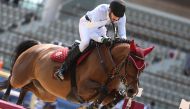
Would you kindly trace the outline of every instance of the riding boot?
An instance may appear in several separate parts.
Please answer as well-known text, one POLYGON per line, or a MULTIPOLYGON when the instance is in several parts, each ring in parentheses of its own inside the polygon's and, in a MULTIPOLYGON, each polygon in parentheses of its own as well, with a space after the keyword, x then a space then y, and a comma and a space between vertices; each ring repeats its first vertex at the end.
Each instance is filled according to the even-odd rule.
POLYGON ((79 49, 79 46, 75 46, 72 48, 71 49, 69 52, 67 57, 62 65, 60 69, 59 68, 57 72, 55 72, 55 77, 61 80, 61 81, 64 80, 64 75, 63 77, 64 74, 69 68, 76 58, 77 60, 78 58, 79 57, 81 53, 79 49))

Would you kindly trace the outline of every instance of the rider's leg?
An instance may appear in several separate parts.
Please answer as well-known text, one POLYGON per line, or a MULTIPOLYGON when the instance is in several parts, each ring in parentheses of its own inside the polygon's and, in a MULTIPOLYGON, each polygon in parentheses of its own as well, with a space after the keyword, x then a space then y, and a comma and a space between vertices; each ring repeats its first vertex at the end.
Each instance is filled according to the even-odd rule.
POLYGON ((83 25, 85 25, 85 20, 84 23, 81 19, 79 25, 79 33, 81 41, 80 45, 79 43, 79 48, 82 53, 88 46, 90 41, 90 36, 89 38, 90 34, 89 35, 90 31, 92 30, 87 28, 83 25))
POLYGON ((85 49, 88 47, 90 40, 90 38, 88 36, 88 29, 82 26, 84 25, 80 24, 79 25, 79 30, 81 41, 79 45, 80 46, 76 46, 72 47, 68 54, 68 55, 61 67, 55 74, 55 75, 58 79, 63 80, 64 78, 63 76, 64 74, 69 68, 71 64, 71 62, 72 64, 74 60, 78 59, 78 58, 80 55, 84 50, 85 49))
POLYGON ((107 31, 106 27, 105 26, 101 26, 103 27, 91 29, 91 31, 89 31, 90 36, 89 34, 90 38, 90 39, 95 40, 93 41, 97 42, 101 43, 102 41, 101 42, 102 37, 100 36, 107 37, 106 33, 107 31))
POLYGON ((63 75, 69 68, 71 64, 76 58, 80 56, 81 53, 79 49, 79 46, 75 46, 71 48, 69 52, 67 57, 61 67, 56 73, 56 77, 57 75, 58 79, 63 80, 64 79, 63 75))

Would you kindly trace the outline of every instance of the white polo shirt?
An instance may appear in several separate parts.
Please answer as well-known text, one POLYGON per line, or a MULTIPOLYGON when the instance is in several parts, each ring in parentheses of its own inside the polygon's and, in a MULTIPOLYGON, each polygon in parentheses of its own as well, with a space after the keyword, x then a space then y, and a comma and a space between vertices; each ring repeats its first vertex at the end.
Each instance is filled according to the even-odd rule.
MULTIPOLYGON (((111 21, 109 17, 109 4, 102 4, 100 5, 99 5, 94 9, 92 11, 88 11, 86 14, 89 18, 91 21, 92 22, 88 22, 86 26, 89 28, 98 28, 106 25, 107 24, 111 23, 111 21)), ((124 16, 119 19, 118 21, 114 22, 114 24, 118 26, 118 34, 121 38, 126 39, 126 26, 125 28, 126 21, 126 17, 124 13, 124 16)))

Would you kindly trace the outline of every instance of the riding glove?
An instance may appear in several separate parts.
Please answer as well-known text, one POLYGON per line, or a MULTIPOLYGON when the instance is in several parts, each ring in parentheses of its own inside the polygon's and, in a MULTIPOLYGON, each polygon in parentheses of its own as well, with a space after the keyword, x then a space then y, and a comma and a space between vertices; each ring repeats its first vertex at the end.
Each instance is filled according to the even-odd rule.
POLYGON ((101 42, 109 46, 110 45, 112 44, 112 39, 109 37, 102 37, 101 42))

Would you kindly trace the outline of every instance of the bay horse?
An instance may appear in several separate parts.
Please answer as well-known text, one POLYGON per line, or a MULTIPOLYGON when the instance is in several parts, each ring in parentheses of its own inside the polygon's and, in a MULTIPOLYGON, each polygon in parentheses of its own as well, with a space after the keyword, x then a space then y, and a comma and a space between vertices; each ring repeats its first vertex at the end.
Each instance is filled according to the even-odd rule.
MULTIPOLYGON (((83 100, 87 102, 94 102, 88 107, 91 108, 98 107, 102 103, 105 105, 104 108, 108 105, 113 102, 117 103, 113 100, 117 91, 117 95, 121 95, 119 92, 119 84, 124 83, 128 87, 133 88, 132 95, 135 95, 138 91, 138 81, 140 74, 145 67, 145 56, 151 52, 154 47, 151 47, 143 49, 135 44, 134 41, 130 41, 130 44, 125 41, 118 41, 114 40, 112 44, 113 45, 97 44, 98 46, 92 50, 91 54, 80 63, 76 66, 76 83, 77 89, 75 89, 78 96, 83 100)), ((56 62, 50 59, 50 55, 57 50, 64 48, 61 46, 50 44, 43 44, 37 41, 33 40, 27 40, 19 44, 16 49, 10 76, 8 80, 0 83, 0 89, 7 87, 7 90, 3 98, 6 101, 10 93, 11 88, 21 88, 21 92, 17 104, 21 104, 23 100, 24 96, 27 91, 31 91, 38 97, 43 100, 47 102, 54 102, 58 96, 59 97, 67 100, 69 93, 72 91, 71 80, 73 77, 70 76, 71 70, 64 74, 65 79, 62 81, 58 80, 53 76, 57 69, 61 66, 61 62, 56 62)), ((122 97, 126 96, 125 93, 122 97)), ((118 101, 122 99, 118 99, 118 101)))

